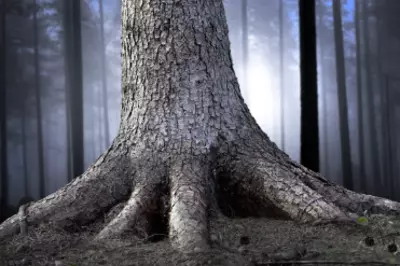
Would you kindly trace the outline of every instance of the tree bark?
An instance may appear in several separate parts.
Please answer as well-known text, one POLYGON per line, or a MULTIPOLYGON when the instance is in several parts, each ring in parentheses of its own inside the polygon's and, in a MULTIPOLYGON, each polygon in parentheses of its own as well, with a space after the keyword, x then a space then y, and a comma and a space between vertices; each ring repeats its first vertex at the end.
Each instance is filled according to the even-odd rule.
MULTIPOLYGON (((235 216, 248 215, 261 215, 278 216, 305 222, 348 220, 355 214, 367 210, 373 213, 400 213, 400 203, 372 196, 355 193, 326 180, 319 175, 294 162, 272 142, 257 124, 243 100, 233 68, 230 52, 227 27, 222 0, 176 0, 172 1, 150 0, 136 1, 122 0, 122 101, 120 129, 110 148, 84 173, 59 190, 43 199, 22 208, 24 221, 29 225, 47 222, 67 227, 88 224, 120 202, 126 202, 123 210, 96 235, 95 241, 119 236, 132 229, 142 238, 150 235, 155 225, 156 217, 167 217, 170 240, 173 246, 184 252, 195 252, 209 248, 209 220, 211 214, 233 215, 226 211, 233 208, 235 216)), ((20 231, 19 216, 14 215, 0 225, 0 239, 20 231)))

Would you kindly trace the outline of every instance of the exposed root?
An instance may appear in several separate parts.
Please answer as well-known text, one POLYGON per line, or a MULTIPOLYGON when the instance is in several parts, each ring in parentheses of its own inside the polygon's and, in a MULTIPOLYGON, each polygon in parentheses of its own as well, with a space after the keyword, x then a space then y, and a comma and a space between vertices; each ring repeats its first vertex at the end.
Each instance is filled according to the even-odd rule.
POLYGON ((130 198, 121 212, 96 236, 96 240, 104 239, 108 238, 119 237, 128 230, 133 229, 138 237, 143 239, 148 238, 151 228, 153 215, 158 211, 159 207, 157 203, 160 196, 161 186, 161 181, 160 177, 153 181, 150 175, 148 178, 137 184, 130 198))
POLYGON ((18 213, 19 219, 20 233, 23 235, 27 235, 28 231, 28 225, 26 219, 27 218, 26 214, 26 210, 29 205, 29 202, 28 204, 24 204, 19 207, 19 209, 18 213))
POLYGON ((23 209, 24 215, 21 216, 17 214, 9 218, 0 225, 0 238, 12 235, 20 231, 20 217, 24 217, 24 225, 33 225, 45 222, 49 222, 63 226, 69 221, 78 225, 82 225, 90 222, 96 219, 101 213, 115 204, 122 199, 127 196, 131 187, 126 184, 129 180, 128 171, 131 175, 131 168, 126 165, 127 161, 120 159, 112 148, 104 154, 83 174, 57 191, 38 201, 33 203, 23 209))
POLYGON ((361 215, 364 211, 368 211, 371 214, 398 215, 400 214, 400 203, 395 201, 375 196, 355 192, 333 183, 327 180, 318 174, 294 162, 290 162, 291 166, 290 170, 298 176, 305 184, 323 195, 345 211, 361 215))
POLYGON ((372 213, 400 214, 400 203, 377 197, 356 193, 334 184, 287 158, 242 153, 233 158, 226 155, 223 160, 212 152, 206 156, 184 156, 180 158, 169 157, 168 160, 153 154, 136 160, 128 159, 127 153, 117 152, 111 149, 82 175, 56 192, 37 202, 21 206, 18 215, 14 215, 0 225, 0 237, 7 236, 20 230, 22 234, 27 234, 27 226, 48 221, 52 223, 64 223, 70 221, 79 226, 93 221, 110 208, 130 196, 126 204, 119 214, 98 233, 95 240, 119 237, 131 229, 141 239, 148 239, 158 219, 166 214, 164 197, 168 196, 169 221, 160 220, 169 226, 169 236, 173 246, 183 252, 196 252, 208 250, 210 246, 209 221, 211 208, 218 218, 220 211, 229 216, 268 216, 287 218, 303 222, 350 221, 350 215, 368 210, 372 213), (233 209, 232 215, 226 210, 233 209))
POLYGON ((234 175, 237 179, 242 195, 237 196, 245 198, 256 197, 259 207, 263 207, 269 206, 270 210, 272 209, 280 211, 280 215, 295 220, 303 222, 321 220, 327 220, 346 219, 346 214, 330 200, 326 198, 321 194, 307 186, 294 174, 277 163, 268 163, 265 159, 249 158, 241 158, 234 167, 235 171, 234 175))
POLYGON ((173 166, 170 174, 171 186, 170 199, 171 203, 170 218, 169 222, 170 228, 169 235, 173 246, 184 252, 195 252, 209 249, 209 232, 208 209, 210 202, 210 189, 213 185, 209 177, 209 171, 207 162, 194 158, 190 161, 184 160, 178 162, 173 166))

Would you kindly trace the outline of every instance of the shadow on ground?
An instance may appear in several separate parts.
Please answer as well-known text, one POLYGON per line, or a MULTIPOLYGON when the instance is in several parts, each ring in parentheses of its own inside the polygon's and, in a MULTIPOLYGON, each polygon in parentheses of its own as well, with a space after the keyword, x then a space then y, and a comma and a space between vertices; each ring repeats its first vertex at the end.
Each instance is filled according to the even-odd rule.
POLYGON ((157 241, 139 240, 127 234, 121 239, 110 240, 95 243, 90 240, 100 228, 101 224, 87 228, 82 232, 71 232, 49 225, 42 225, 29 231, 28 235, 24 237, 20 235, 11 238, 0 240, 0 265, 55 265, 59 266, 110 265, 120 266, 135 265, 239 265, 350 265, 400 265, 400 257, 396 250, 396 241, 400 236, 400 218, 373 216, 363 220, 362 224, 346 225, 331 224, 325 225, 315 225, 297 224, 293 222, 260 218, 251 218, 212 220, 211 226, 212 248, 210 252, 193 255, 183 255, 174 251, 170 246, 167 239, 157 241))

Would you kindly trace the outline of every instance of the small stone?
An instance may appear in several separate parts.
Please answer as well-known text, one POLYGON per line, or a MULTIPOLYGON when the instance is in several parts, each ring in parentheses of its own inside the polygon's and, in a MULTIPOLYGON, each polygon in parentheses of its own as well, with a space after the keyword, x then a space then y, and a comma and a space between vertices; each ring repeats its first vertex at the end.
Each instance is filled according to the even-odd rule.
POLYGON ((55 266, 63 266, 63 265, 62 261, 56 260, 55 260, 54 264, 55 262, 55 266))

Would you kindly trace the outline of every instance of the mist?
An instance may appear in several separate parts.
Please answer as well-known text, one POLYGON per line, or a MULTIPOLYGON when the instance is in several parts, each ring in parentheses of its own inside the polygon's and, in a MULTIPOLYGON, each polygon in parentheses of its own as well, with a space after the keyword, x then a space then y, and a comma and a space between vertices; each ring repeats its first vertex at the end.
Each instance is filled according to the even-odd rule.
MULTIPOLYGON (((67 0, 2 1, 0 45, 0 65, 1 173, 1 195, 9 216, 15 211, 21 199, 28 196, 36 200, 56 191, 82 172, 98 158, 111 144, 119 130, 121 95, 121 37, 120 0, 83 0, 77 5, 67 0)), ((320 172, 328 179, 339 184, 345 184, 346 178, 350 178, 351 189, 362 192, 398 200, 400 153, 399 131, 400 100, 400 32, 397 27, 399 23, 400 2, 391 0, 338 1, 336 7, 331 0, 316 0, 319 138, 320 172), (343 138, 348 134, 350 147, 342 150, 343 138), (345 175, 348 169, 344 166, 350 166, 352 177, 345 175), (347 125, 343 125, 343 114, 347 115, 347 125), (344 55, 337 54, 339 47, 343 47, 344 55), (337 32, 342 32, 343 37, 339 38, 337 32), (340 18, 334 16, 335 9, 340 18)), ((245 101, 254 117, 273 142, 293 159, 300 162, 301 104, 299 10, 297 0, 225 0, 233 64, 245 101)))

